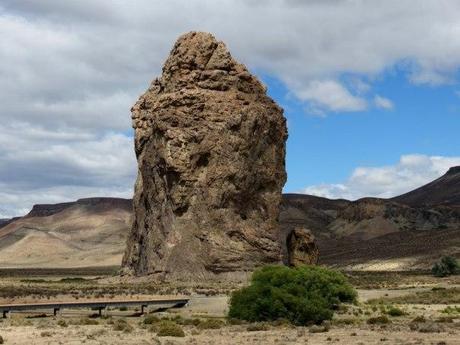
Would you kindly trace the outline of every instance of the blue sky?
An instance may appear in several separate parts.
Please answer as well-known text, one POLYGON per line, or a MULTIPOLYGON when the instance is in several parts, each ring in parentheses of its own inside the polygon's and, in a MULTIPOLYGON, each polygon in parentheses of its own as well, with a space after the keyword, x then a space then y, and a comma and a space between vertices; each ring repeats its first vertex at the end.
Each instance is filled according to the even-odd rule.
POLYGON ((288 120, 289 136, 287 147, 287 161, 288 181, 285 187, 285 192, 300 192, 307 186, 325 183, 336 183, 346 180, 357 166, 376 167, 389 166, 397 164, 401 156, 408 154, 421 154, 431 156, 460 156, 460 98, 457 81, 446 85, 417 85, 408 81, 407 71, 395 69, 381 75, 373 81, 367 94, 379 94, 390 100, 393 105, 391 109, 380 108, 371 104, 366 110, 351 112, 331 112, 319 115, 311 112, 303 102, 299 102, 280 81, 266 75, 261 77, 268 87, 270 96, 282 105, 285 110, 285 115, 288 120))
POLYGON ((0 192, 0 218, 25 214, 36 203, 55 203, 96 196, 132 197, 137 165, 133 148, 130 108, 153 79, 161 74, 161 68, 175 41, 182 34, 193 30, 210 32, 225 43, 233 56, 267 84, 269 94, 284 107, 288 123, 287 164, 288 180, 285 192, 300 192, 333 198, 390 197, 406 192, 441 176, 452 166, 460 164, 460 95, 459 75, 460 63, 460 2, 456 0, 388 0, 382 1, 336 0, 323 1, 279 0, 254 1, 250 0, 137 0, 127 1, 97 0, 60 1, 1 0, 0 5, 0 192))

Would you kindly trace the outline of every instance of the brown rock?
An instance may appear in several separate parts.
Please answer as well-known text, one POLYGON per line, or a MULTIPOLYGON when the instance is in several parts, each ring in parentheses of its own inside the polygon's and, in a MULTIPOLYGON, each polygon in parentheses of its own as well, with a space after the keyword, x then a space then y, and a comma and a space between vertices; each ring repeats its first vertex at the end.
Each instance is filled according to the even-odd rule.
POLYGON ((234 60, 223 43, 217 41, 211 34, 192 32, 179 37, 164 66, 162 77, 154 80, 149 88, 132 108, 133 126, 135 130, 135 149, 139 167, 134 199, 134 220, 123 262, 124 271, 138 275, 153 274, 160 278, 189 279, 196 280, 223 272, 229 278, 263 264, 280 262, 280 252, 278 220, 281 191, 286 179, 285 166, 285 143, 287 136, 286 123, 282 110, 266 94, 265 88, 245 67, 234 60))
POLYGON ((308 230, 304 228, 296 227, 288 236, 287 240, 288 262, 290 266, 309 265, 316 264, 318 260, 319 255, 319 251, 314 238, 313 234, 308 230))

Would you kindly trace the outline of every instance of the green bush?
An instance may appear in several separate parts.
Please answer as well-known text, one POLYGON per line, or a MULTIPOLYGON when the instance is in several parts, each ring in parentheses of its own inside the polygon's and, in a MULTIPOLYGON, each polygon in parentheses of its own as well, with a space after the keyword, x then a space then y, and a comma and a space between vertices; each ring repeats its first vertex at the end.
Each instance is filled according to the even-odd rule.
POLYGON ((432 267, 432 274, 437 277, 445 277, 458 274, 460 271, 460 266, 458 262, 457 263, 457 259, 451 256, 444 256, 443 258, 432 267))
POLYGON ((229 317, 253 322, 260 321, 273 321, 279 319, 286 319, 296 325, 305 325, 309 323, 319 323, 332 318, 334 309, 342 302, 355 302, 357 293, 341 273, 328 269, 315 266, 302 266, 294 268, 283 266, 267 266, 254 272, 250 285, 233 293, 230 300, 229 317))

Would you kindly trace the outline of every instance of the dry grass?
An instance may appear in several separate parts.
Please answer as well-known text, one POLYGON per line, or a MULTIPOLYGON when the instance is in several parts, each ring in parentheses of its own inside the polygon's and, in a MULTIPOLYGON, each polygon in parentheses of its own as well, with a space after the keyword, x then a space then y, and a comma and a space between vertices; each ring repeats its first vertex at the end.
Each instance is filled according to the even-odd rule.
POLYGON ((460 288, 454 288, 435 288, 431 290, 418 292, 404 296, 395 297, 389 298, 385 297, 368 301, 368 303, 375 304, 386 304, 390 303, 401 304, 460 304, 460 288))

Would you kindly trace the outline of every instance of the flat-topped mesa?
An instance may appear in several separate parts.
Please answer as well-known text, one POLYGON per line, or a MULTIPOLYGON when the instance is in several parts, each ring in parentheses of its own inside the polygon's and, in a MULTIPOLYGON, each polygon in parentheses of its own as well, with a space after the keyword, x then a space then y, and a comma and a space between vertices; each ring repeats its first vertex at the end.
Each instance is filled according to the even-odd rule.
POLYGON ((133 224, 123 262, 124 271, 136 275, 152 274, 157 278, 192 280, 224 275, 226 279, 232 279, 263 264, 281 262, 278 220, 281 191, 286 179, 285 166, 285 142, 287 138, 286 122, 282 110, 266 93, 265 87, 240 64, 233 59, 224 44, 207 33, 191 32, 180 37, 174 46, 164 66, 162 76, 154 81, 132 108, 133 126, 135 130, 135 149, 138 161, 138 176, 135 187, 133 224))

